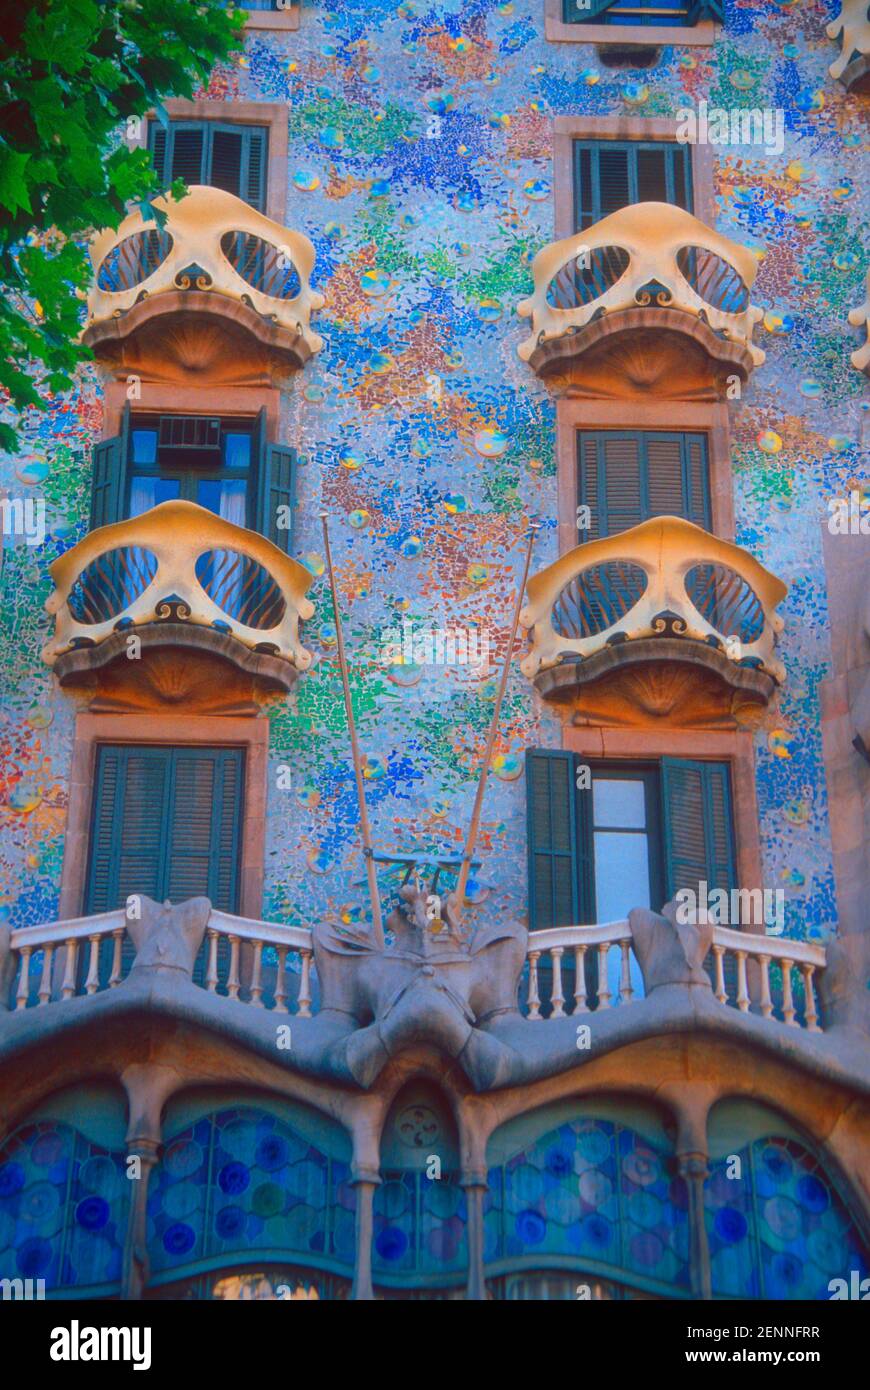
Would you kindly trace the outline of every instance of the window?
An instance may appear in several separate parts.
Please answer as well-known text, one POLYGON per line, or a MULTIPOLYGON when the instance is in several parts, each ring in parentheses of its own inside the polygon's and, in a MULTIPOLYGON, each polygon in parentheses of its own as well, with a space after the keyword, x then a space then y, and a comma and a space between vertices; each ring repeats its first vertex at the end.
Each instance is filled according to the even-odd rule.
POLYGON ((574 140, 574 164, 575 229, 583 230, 623 207, 639 202, 654 201, 669 203, 693 212, 691 146, 673 141, 648 142, 644 141, 622 142, 610 140, 574 140))
POLYGON ((706 436, 702 434, 616 430, 610 431, 577 431, 577 504, 590 507, 590 527, 582 534, 586 540, 617 534, 655 516, 674 515, 682 517, 707 530, 711 529, 711 508, 706 436))
POLYGON ((180 902, 197 895, 207 895, 217 909, 238 912, 240 843, 242 826, 245 755, 243 748, 174 747, 154 745, 124 746, 105 744, 97 746, 88 866, 84 908, 85 916, 122 906, 130 894, 144 894, 156 900, 180 902))
POLYGON ((154 165, 162 184, 166 187, 179 177, 189 185, 207 185, 222 189, 244 200, 260 211, 265 210, 268 148, 268 130, 264 127, 206 121, 172 120, 165 126, 155 121, 149 121, 149 147, 154 165))
POLYGON ((588 764, 572 751, 529 750, 526 755, 529 894, 529 923, 532 930, 565 925, 622 920, 633 907, 649 907, 657 911, 683 887, 698 892, 699 882, 729 890, 737 884, 728 764, 667 758, 651 763, 595 762, 588 764), (587 787, 579 770, 589 765, 592 785, 587 787))
POLYGON ((564 22, 577 24, 590 23, 617 26, 693 27, 702 19, 712 19, 724 24, 724 0, 564 0, 564 22))
POLYGON ((91 529, 143 513, 158 504, 178 497, 192 501, 237 525, 259 531, 286 552, 292 548, 292 528, 278 524, 294 514, 296 451, 290 447, 265 443, 265 409, 257 417, 239 418, 132 414, 128 406, 123 413, 121 434, 98 444, 94 451, 91 529))

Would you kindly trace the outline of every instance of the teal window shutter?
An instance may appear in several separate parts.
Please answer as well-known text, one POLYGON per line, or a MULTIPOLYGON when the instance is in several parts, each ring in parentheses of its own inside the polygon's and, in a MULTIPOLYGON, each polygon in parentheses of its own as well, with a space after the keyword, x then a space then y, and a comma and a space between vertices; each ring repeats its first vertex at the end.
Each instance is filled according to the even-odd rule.
POLYGON ((579 919, 580 901, 578 868, 575 774, 575 754, 560 750, 526 750, 529 928, 533 930, 576 923, 579 919))
POLYGON ((689 889, 698 894, 700 881, 705 881, 710 889, 721 888, 729 891, 737 885, 729 768, 727 764, 663 758, 661 764, 665 858, 666 901, 671 901, 679 889, 689 889))
POLYGON ((129 453, 129 434, 130 406, 126 403, 122 416, 120 435, 99 442, 94 446, 93 455, 91 503, 89 529, 93 530, 122 519, 124 514, 127 465, 129 453))
POLYGON ((693 205, 691 146, 674 141, 656 142, 641 141, 575 140, 574 144, 575 176, 575 223, 577 230, 583 230, 622 208, 639 202, 654 201, 666 202, 692 212, 693 205))
POLYGON ((692 434, 634 431, 578 431, 578 502, 590 506, 591 526, 584 534, 588 540, 616 534, 655 516, 672 515, 683 517, 708 530, 712 526, 706 436, 692 434))
POLYGON ((266 127, 210 121, 172 121, 167 128, 154 121, 149 126, 149 145, 154 166, 162 186, 167 187, 179 177, 187 184, 212 186, 230 192, 259 210, 265 210, 268 148, 268 131, 266 127))
POLYGON ((565 23, 605 23, 615 26, 614 41, 618 41, 620 25, 676 27, 692 27, 702 19, 711 18, 720 23, 724 23, 724 0, 670 0, 666 5, 660 0, 584 0, 563 0, 563 15, 565 23))
POLYGON ((130 894, 140 893, 158 900, 180 901, 203 893, 217 907, 230 912, 238 910, 240 844, 243 807, 244 755, 243 749, 100 745, 97 754, 84 913, 88 915, 124 905, 130 894))
POLYGON ((265 413, 263 410, 258 421, 259 457, 255 528, 287 554, 292 552, 294 514, 296 498, 297 451, 290 446, 266 443, 265 438, 265 413))

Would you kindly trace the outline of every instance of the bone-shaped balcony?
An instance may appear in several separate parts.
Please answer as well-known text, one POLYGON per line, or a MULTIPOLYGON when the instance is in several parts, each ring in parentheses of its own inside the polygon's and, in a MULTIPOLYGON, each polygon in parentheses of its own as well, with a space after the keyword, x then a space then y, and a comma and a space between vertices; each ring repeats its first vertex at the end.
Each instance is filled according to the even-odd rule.
POLYGON ((672 717, 683 700, 686 711, 685 721, 727 723, 732 716, 749 722, 769 701, 786 673, 774 650, 784 622, 775 610, 787 592, 786 586, 743 549, 715 537, 684 519, 668 516, 647 521, 625 532, 578 546, 530 579, 521 622, 530 632, 530 650, 521 667, 547 698, 571 702, 581 709, 598 699, 610 714, 609 722, 629 722, 640 704, 651 718, 660 712, 672 717), (728 697, 724 705, 715 691, 728 697))
POLYGON ((841 52, 837 60, 830 65, 829 72, 834 79, 839 79, 848 90, 864 95, 870 94, 870 8, 865 0, 842 0, 840 13, 826 28, 827 37, 835 40, 840 38, 841 52))
MULTIPOLYGON (((582 359, 609 354, 605 379, 614 372, 613 353, 619 338, 625 377, 644 386, 658 374, 642 359, 660 354, 677 334, 676 373, 690 370, 690 356, 704 362, 720 393, 726 376, 735 373, 744 381, 766 355, 752 341, 754 327, 764 312, 750 303, 750 291, 758 271, 754 254, 717 233, 686 211, 668 204, 651 202, 627 206, 583 231, 542 248, 533 261, 534 294, 519 303, 518 314, 531 320, 532 334, 518 347, 519 355, 541 375, 563 371, 582 359)), ((661 358, 666 394, 672 393, 672 369, 666 351, 661 358)))
POLYGON ((99 357, 126 371, 140 371, 145 379, 185 379, 201 381, 207 372, 212 383, 256 380, 265 374, 302 366, 323 342, 310 328, 310 313, 323 305, 323 297, 309 287, 316 253, 307 237, 282 227, 227 191, 193 185, 179 202, 170 196, 154 199, 154 205, 167 214, 163 227, 135 211, 116 229, 99 232, 90 248, 95 277, 88 301, 88 317, 83 339, 99 357))
POLYGON ((193 661, 192 650, 242 671, 267 688, 289 690, 297 674, 311 666, 311 655, 300 643, 299 622, 312 616, 314 608, 305 595, 312 579, 308 571, 261 535, 225 520, 188 500, 168 501, 135 518, 95 529, 50 566, 55 588, 45 604, 56 620, 55 634, 41 654, 64 685, 126 657, 169 647, 186 649, 185 662, 193 661))

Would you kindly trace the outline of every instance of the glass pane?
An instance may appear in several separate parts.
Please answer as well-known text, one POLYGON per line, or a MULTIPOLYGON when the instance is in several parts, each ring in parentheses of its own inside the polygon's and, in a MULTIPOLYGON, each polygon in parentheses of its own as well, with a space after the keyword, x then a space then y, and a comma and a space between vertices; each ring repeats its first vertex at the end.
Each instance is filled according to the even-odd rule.
POLYGON ((129 509, 129 518, 139 516, 160 503, 178 498, 180 494, 180 484, 177 479, 156 477, 133 477, 132 482, 129 509))
POLYGON ((644 829, 646 825, 644 782, 617 778, 603 778, 595 777, 593 781, 593 813, 595 826, 617 827, 623 829, 644 829))
POLYGON ((594 851, 596 894, 596 920, 601 923, 623 919, 633 907, 649 907, 649 861, 648 838, 645 834, 596 831, 594 835, 594 851))
POLYGON ((157 431, 152 429, 133 429, 132 434, 132 459, 134 464, 146 465, 155 463, 157 458, 157 431))
POLYGON ((225 465, 229 468, 248 468, 250 461, 251 436, 246 433, 225 433, 224 438, 225 445, 224 458, 225 465))
POLYGON ((197 502, 210 511, 239 526, 246 526, 246 505, 247 485, 243 479, 204 479, 197 483, 197 502))

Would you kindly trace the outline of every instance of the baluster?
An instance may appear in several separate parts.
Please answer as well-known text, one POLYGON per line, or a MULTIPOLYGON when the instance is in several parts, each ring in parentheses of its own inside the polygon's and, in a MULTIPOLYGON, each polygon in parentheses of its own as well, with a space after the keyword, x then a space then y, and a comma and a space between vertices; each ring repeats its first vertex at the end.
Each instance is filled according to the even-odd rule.
POLYGON ((608 959, 610 944, 605 942, 598 945, 598 972, 599 976, 598 987, 598 1009, 605 1009, 609 1007, 612 996, 609 989, 608 972, 608 959))
POLYGON ((574 997, 575 1003, 574 1014, 588 1011, 585 977, 585 962, 586 946, 577 946, 575 950, 575 988, 574 997))
POLYGON ((274 995, 274 1006, 276 1011, 287 1013, 286 977, 285 975, 287 947, 281 946, 277 948, 278 962, 276 973, 276 981, 274 995))
POLYGON ((54 948, 53 943, 44 946, 43 965, 38 995, 39 1004, 44 1005, 51 1001, 52 983, 51 979, 54 948))
POLYGON ((763 1018, 770 1018, 773 1014, 773 1007, 770 990, 769 969, 770 957, 761 953, 759 957, 761 968, 761 1010, 763 1018))
POLYGON ((737 1006, 741 1012, 748 1012, 750 1002, 747 983, 747 971, 746 967, 747 951, 737 949, 736 953, 738 968, 737 1006))
POLYGON ((16 1010, 26 1009, 29 992, 29 969, 32 947, 28 945, 22 947, 20 951, 21 961, 21 969, 16 999, 16 1010))
POLYGON ((811 1032, 822 1032, 818 1024, 818 1016, 815 1003, 813 983, 815 967, 811 964, 803 964, 802 969, 805 985, 805 995, 806 999, 805 1012, 807 1030, 811 1032))
POLYGON ((101 938, 99 934, 89 936, 90 950, 89 955, 88 972, 85 984, 85 993, 90 996, 97 992, 99 984, 99 953, 101 938))
POLYGON ((725 947, 714 943, 712 947, 715 960, 715 997, 722 1005, 727 1004, 728 998, 724 975, 724 965, 725 947))
POLYGON ((783 1014, 784 1022, 790 1026, 798 1026, 796 1022, 792 987, 791 972, 794 962, 788 959, 783 959, 781 963, 783 978, 783 1014))
POLYGON ((217 928, 208 928, 208 957, 205 981, 207 992, 216 993, 218 982, 217 955, 219 934, 217 928))
POLYGON ((631 982, 630 963, 630 943, 626 941, 620 941, 621 961, 620 996, 623 1003, 631 1002, 634 992, 631 982))
POLYGON ((550 952, 553 967, 550 1018, 564 1017, 564 996, 562 986, 561 961, 563 955, 564 947, 553 947, 550 952))
POLYGON ((227 982, 227 994, 229 998, 238 999, 240 986, 239 969, 239 952, 240 940, 238 936, 230 935, 229 938, 231 949, 229 972, 227 982))
POLYGON ((302 961, 300 985, 298 999, 298 1016, 303 1017, 311 1017, 310 963, 311 959, 311 950, 301 949, 300 953, 302 961))
POLYGON ((113 941, 113 951, 111 971, 109 982, 109 989, 115 989, 121 981, 122 971, 122 946, 125 927, 115 929, 112 933, 113 941))
POLYGON ((529 964, 528 1013, 529 1020, 540 1020, 540 1003, 538 973, 539 949, 528 953, 529 964))
POLYGON ((263 942, 257 939, 254 943, 254 948, 250 994, 250 1003, 257 1007, 263 1007, 262 997, 261 974, 263 942))
POLYGON ((63 1000, 73 997, 75 993, 75 981, 77 965, 78 943, 76 939, 72 938, 65 943, 67 952, 65 971, 62 985, 61 996, 63 1000))

